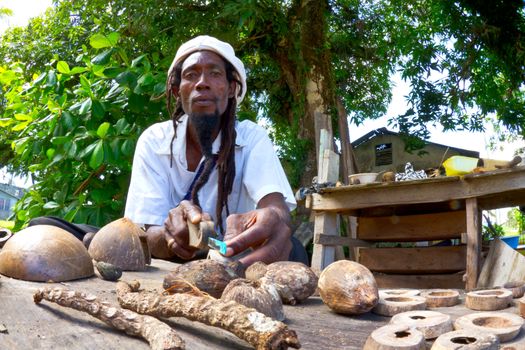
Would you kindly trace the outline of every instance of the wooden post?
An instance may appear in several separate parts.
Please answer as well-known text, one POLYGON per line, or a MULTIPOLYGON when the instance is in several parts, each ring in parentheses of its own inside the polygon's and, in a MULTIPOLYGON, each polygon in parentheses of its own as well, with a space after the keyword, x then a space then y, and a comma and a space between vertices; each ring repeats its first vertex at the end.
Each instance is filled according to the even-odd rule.
MULTIPOLYGON (((320 132, 320 150, 321 158, 319 164, 318 183, 329 182, 334 182, 338 179, 339 165, 339 158, 337 154, 330 149, 330 139, 328 131, 322 129, 320 132)), ((335 261, 341 254, 336 254, 337 250, 342 250, 342 247, 332 246, 327 246, 320 244, 314 244, 313 250, 312 261, 311 265, 313 270, 318 273, 332 262, 335 261)), ((319 234, 338 235, 338 229, 337 214, 328 212, 314 213, 314 235, 319 234)))
POLYGON ((478 205, 476 198, 468 198, 466 201, 466 210, 467 244, 467 253, 466 276, 466 290, 468 291, 476 288, 479 272, 480 270, 479 263, 481 248, 481 211, 478 205))

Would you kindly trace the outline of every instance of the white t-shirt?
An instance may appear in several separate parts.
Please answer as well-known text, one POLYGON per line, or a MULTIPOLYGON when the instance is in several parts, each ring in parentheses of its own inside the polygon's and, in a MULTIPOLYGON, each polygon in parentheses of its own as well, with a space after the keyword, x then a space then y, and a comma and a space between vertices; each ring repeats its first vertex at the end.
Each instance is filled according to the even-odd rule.
MULTIPOLYGON (((176 207, 187 193, 197 172, 187 171, 186 150, 186 138, 187 116, 183 116, 177 128, 177 136, 173 143, 173 163, 170 169, 170 144, 174 132, 171 120, 155 124, 146 129, 138 140, 133 162, 131 181, 127 197, 125 216, 138 224, 162 225, 167 217, 169 210, 176 207)), ((264 128, 250 121, 236 122, 236 129, 235 164, 236 172, 231 194, 228 199, 230 213, 242 213, 255 209, 259 200, 269 193, 277 192, 282 193, 290 210, 295 209, 296 203, 291 188, 271 142, 264 128)), ((209 213, 216 222, 215 214, 217 197, 217 170, 213 169, 208 182, 199 190, 199 200, 203 212, 209 213)), ((221 134, 213 142, 213 153, 217 153, 220 146, 221 134)), ((223 208, 223 223, 226 224, 226 214, 223 208)))

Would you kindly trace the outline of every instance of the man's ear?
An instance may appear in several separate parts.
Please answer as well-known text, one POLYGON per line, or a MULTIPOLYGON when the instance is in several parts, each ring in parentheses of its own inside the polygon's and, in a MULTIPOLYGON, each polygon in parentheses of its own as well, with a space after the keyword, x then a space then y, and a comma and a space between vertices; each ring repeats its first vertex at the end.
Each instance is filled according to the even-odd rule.
POLYGON ((171 91, 172 93, 175 97, 179 97, 179 89, 178 87, 174 85, 174 86, 171 87, 171 91))
POLYGON ((235 97, 237 90, 237 82, 233 81, 231 82, 230 83, 228 97, 229 98, 235 97))

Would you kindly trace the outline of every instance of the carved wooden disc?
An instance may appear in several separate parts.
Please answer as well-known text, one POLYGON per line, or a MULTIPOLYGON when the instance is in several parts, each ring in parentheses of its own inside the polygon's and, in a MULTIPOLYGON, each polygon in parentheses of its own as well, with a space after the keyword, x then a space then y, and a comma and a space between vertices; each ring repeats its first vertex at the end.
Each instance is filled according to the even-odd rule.
POLYGON ((508 290, 504 289, 492 289, 488 290, 473 291, 466 294, 465 304, 467 308, 474 310, 485 311, 492 311, 499 310, 507 308, 512 301, 512 292, 508 290))
POLYGON ((421 293, 421 296, 426 299, 427 307, 429 308, 446 307, 450 307, 458 304, 459 300, 459 292, 455 290, 447 289, 435 289, 431 290, 428 290, 421 293))
POLYGON ((390 297, 396 297, 415 296, 420 295, 421 291, 416 289, 383 289, 379 290, 379 295, 381 298, 390 297))
POLYGON ((408 311, 417 310, 424 310, 426 307, 426 302, 424 297, 418 296, 407 296, 399 297, 390 297, 380 298, 378 303, 372 310, 374 313, 385 316, 392 316, 399 313, 408 311))
POLYGON ((422 350, 426 349, 425 339, 422 333, 416 329, 410 327, 406 325, 387 325, 373 331, 368 338, 362 350, 422 350))
POLYGON ((525 321, 519 316, 515 314, 504 312, 481 312, 479 313, 469 314, 458 318, 454 323, 454 327, 457 329, 462 329, 467 331, 472 330, 476 332, 489 333, 495 334, 499 338, 500 342, 510 341, 518 335, 525 321))
POLYGON ((403 324, 417 329, 423 333, 425 339, 432 339, 436 338, 442 334, 453 330, 453 324, 450 316, 436 311, 417 310, 415 311, 410 311, 397 314, 393 316, 390 323, 393 324, 403 324))

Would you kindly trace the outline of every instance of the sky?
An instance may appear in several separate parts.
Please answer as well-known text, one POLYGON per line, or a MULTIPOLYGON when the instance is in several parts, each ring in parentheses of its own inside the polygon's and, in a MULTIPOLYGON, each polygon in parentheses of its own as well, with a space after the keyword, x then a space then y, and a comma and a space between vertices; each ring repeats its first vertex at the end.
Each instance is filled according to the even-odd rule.
MULTIPOLYGON (((525 146, 524 140, 510 144, 500 145, 499 149, 495 150, 491 150, 487 147, 492 130, 489 126, 486 133, 454 132, 442 132, 438 128, 431 129, 431 136, 430 141, 441 144, 480 152, 480 157, 485 158, 508 160, 512 159, 515 149, 525 146)), ((387 122, 390 117, 404 113, 407 108, 405 97, 409 91, 409 86, 398 77, 394 76, 393 79, 396 85, 393 90, 393 96, 387 112, 384 117, 374 120, 369 120, 359 126, 354 125, 350 125, 350 136, 351 140, 355 140, 371 131, 382 127, 386 127, 393 131, 398 131, 388 126, 387 122)), ((0 34, 9 26, 24 26, 30 18, 43 14, 48 7, 52 5, 52 0, 0 0, 0 7, 5 7, 13 10, 13 16, 0 18, 0 34)), ((15 184, 24 187, 29 185, 27 182, 20 179, 15 179, 15 184)), ((0 168, 0 182, 4 180, 6 176, 0 168)))

